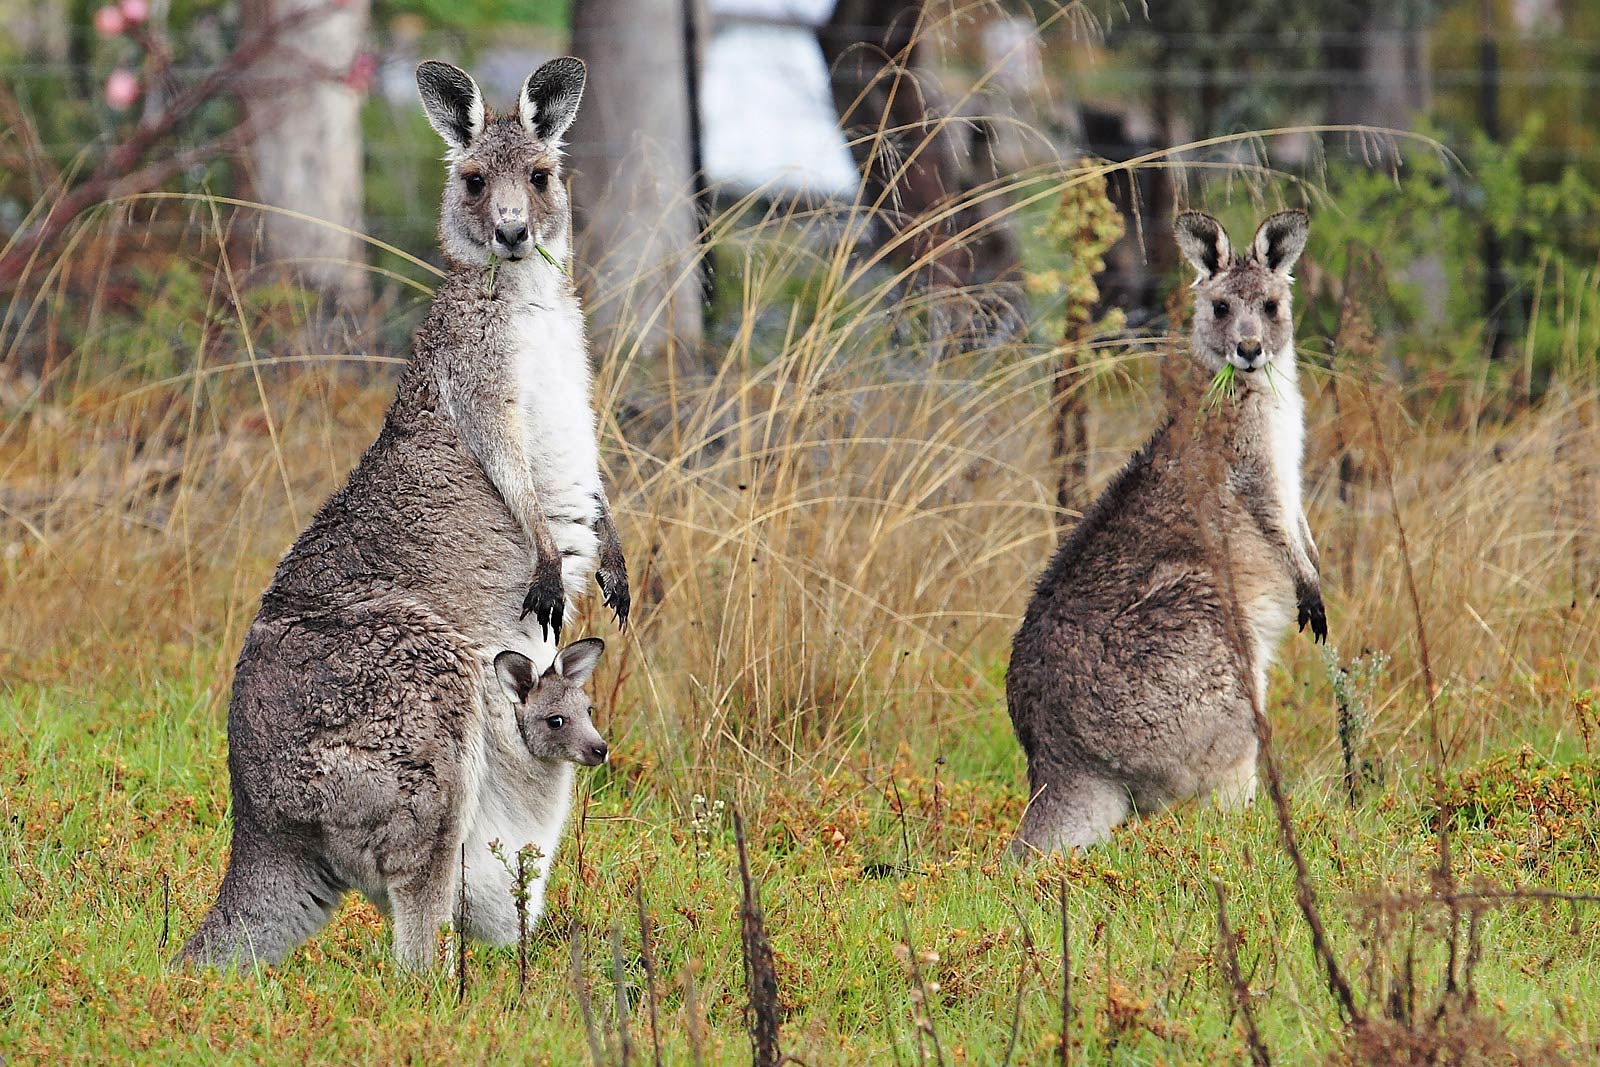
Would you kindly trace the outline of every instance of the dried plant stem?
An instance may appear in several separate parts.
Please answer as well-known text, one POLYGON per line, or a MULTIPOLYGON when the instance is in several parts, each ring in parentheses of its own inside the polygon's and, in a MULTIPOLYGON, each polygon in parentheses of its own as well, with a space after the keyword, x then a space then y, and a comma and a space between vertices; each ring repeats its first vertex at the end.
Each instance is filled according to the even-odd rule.
POLYGON ((1080 346, 1068 338, 1063 345, 1060 368, 1052 382, 1053 414, 1051 440, 1051 458, 1058 471, 1056 495, 1058 529, 1064 531, 1069 524, 1069 511, 1082 509, 1087 501, 1088 467, 1088 438, 1087 409, 1082 381, 1078 380, 1080 346))
POLYGON ((600 1036, 596 1024, 588 987, 583 971, 582 942, 582 932, 575 916, 569 923, 569 937, 571 949, 570 964, 570 976, 578 1003, 593 1067, 604 1067, 605 1059, 600 1036))
POLYGON ((1258 1067, 1270 1067, 1270 1057, 1256 1022, 1249 989, 1239 965, 1236 941, 1227 916, 1225 890, 1219 879, 1212 879, 1217 905, 1217 920, 1220 952, 1233 997, 1240 1013, 1253 1063, 1258 1067))
POLYGON ((613 923, 610 929, 610 941, 613 969, 613 981, 616 1004, 620 1060, 622 1067, 631 1067, 633 1055, 633 1045, 629 1023, 630 1009, 627 993, 620 927, 613 923))
MULTIPOLYGON (((1258 744, 1258 755, 1283 846, 1293 865, 1297 904, 1309 928, 1314 953, 1321 965, 1329 988, 1346 1020, 1355 1024, 1363 1019, 1327 936, 1309 867, 1297 839, 1287 795, 1273 749, 1271 727, 1255 685, 1247 683, 1258 744)), ((1201 517, 1200 528, 1207 558, 1222 584, 1221 600, 1223 631, 1242 677, 1249 668, 1250 658, 1239 607, 1239 598, 1231 561, 1220 533, 1213 526, 1202 485, 1220 484, 1226 472, 1220 457, 1211 457, 1217 469, 1206 473, 1212 476, 1194 481, 1199 498, 1191 503, 1201 517)))
POLYGON ((528 971, 527 936, 528 932, 527 917, 528 893, 527 895, 526 853, 525 849, 519 849, 517 856, 516 885, 515 901, 518 918, 518 994, 519 1000, 525 991, 528 971))
POLYGON ((455 919, 456 968, 457 972, 457 1004, 463 1003, 466 995, 467 987, 467 964, 466 933, 468 917, 468 900, 466 892, 466 851, 464 843, 460 851, 461 862, 457 909, 455 919))
POLYGON ((1061 1032, 1059 1048, 1060 1067, 1070 1067, 1071 1052, 1070 1027, 1072 1010, 1071 999, 1071 965, 1066 880, 1064 875, 1059 886, 1060 929, 1062 942, 1061 953, 1061 1032))
POLYGON ((779 1041, 780 1004, 775 965, 764 927, 764 918, 759 901, 758 890, 750 874, 743 820, 738 811, 733 811, 733 817, 742 891, 741 918, 741 945, 749 999, 746 1015, 746 1022, 751 1040, 754 1067, 778 1067, 784 1060, 779 1041))
POLYGON ((1382 427, 1370 390, 1364 388, 1362 393, 1374 433, 1377 453, 1382 463, 1382 473, 1389 502, 1391 519, 1395 528, 1406 587, 1412 613, 1437 759, 1436 769, 1442 769, 1446 760, 1437 714, 1437 689, 1421 601, 1417 585, 1406 532, 1394 483, 1392 458, 1387 446, 1382 427))
POLYGON ((920 1011, 914 1021, 919 1034, 926 1034, 933 1049, 936 1063, 941 1067, 945 1064, 942 1045, 933 1017, 930 987, 923 977, 916 948, 911 937, 908 917, 901 911, 903 942, 907 955, 907 964, 920 1011))
POLYGON ((661 1067, 662 1057, 660 1040, 658 999, 656 985, 656 976, 651 926, 646 906, 642 877, 635 887, 636 904, 641 940, 641 950, 646 978, 646 988, 654 1067, 661 1067))
POLYGON ((692 1067, 704 1067, 704 1020, 699 1001, 699 993, 692 966, 684 968, 684 1008, 686 1015, 688 1041, 690 1046, 690 1060, 692 1067))

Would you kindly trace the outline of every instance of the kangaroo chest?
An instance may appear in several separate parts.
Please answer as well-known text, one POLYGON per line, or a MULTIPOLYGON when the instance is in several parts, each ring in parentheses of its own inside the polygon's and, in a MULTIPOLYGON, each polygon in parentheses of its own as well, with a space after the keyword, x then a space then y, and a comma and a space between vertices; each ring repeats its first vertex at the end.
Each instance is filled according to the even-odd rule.
POLYGON ((592 520, 596 506, 593 498, 599 487, 599 464, 591 380, 580 312, 571 302, 557 301, 548 307, 532 306, 513 312, 506 325, 510 368, 515 378, 524 448, 535 484, 552 521, 592 520))

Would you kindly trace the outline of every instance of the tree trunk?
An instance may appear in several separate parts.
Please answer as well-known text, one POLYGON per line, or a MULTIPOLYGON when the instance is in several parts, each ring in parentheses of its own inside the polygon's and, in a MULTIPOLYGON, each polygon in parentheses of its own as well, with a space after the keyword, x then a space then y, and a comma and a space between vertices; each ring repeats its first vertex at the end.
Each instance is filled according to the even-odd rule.
POLYGON ((981 133, 973 146, 958 145, 956 133, 971 124, 947 124, 945 110, 931 79, 923 69, 924 0, 839 0, 830 21, 817 32, 829 68, 832 95, 853 155, 863 176, 863 207, 873 211, 889 242, 888 261, 903 270, 917 264, 912 284, 948 297, 931 301, 930 333, 937 357, 947 349, 983 346, 1013 338, 1026 318, 1026 298, 1021 287, 1020 247, 1009 226, 994 219, 1003 202, 993 195, 974 197, 950 212, 971 185, 999 178, 981 133), (981 161, 970 174, 962 174, 962 150, 981 161))
POLYGON ((363 143, 360 122, 361 92, 344 81, 367 37, 369 0, 247 0, 243 14, 246 33, 261 33, 285 19, 292 20, 277 33, 277 42, 253 71, 241 94, 246 119, 257 130, 249 152, 254 199, 310 218, 303 219, 273 212, 262 213, 263 259, 324 296, 337 308, 359 312, 369 304, 364 245, 356 236, 363 223, 363 143))
POLYGON ((674 372, 696 373, 702 370, 702 280, 697 264, 700 221, 694 197, 683 0, 578 0, 573 11, 572 50, 588 64, 587 88, 569 150, 579 243, 578 269, 587 276, 589 321, 597 348, 617 346, 626 354, 637 344, 640 358, 665 357, 674 372))

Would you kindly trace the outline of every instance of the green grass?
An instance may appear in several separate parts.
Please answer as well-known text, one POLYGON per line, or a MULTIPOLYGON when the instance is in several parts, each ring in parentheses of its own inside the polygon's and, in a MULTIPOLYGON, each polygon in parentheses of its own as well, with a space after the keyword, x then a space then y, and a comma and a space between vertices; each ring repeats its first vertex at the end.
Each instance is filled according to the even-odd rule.
MULTIPOLYGON (((585 975, 615 1063, 616 994, 607 928, 620 925, 635 1063, 649 1062, 648 1010, 633 887, 641 881, 651 921, 665 1062, 690 1063, 686 974, 708 1026, 706 1063, 749 1063, 739 938, 737 861, 727 798, 666 795, 647 773, 652 754, 623 731, 614 766, 583 780, 588 804, 581 849, 569 833, 552 879, 551 910, 531 940, 531 979, 519 997, 515 951, 472 947, 466 1000, 458 1005, 453 974, 422 980, 394 970, 377 913, 353 897, 330 928, 273 971, 243 977, 169 972, 164 965, 211 901, 227 847, 224 683, 176 653, 133 671, 112 665, 60 683, 16 685, 0 693, 0 894, 11 920, 0 944, 0 1051, 19 1061, 60 1062, 587 1062, 584 1031, 569 971, 568 923, 576 920, 586 939, 585 975)), ((1237 815, 1192 807, 1125 828, 1103 849, 1021 868, 1001 858, 1024 797, 1023 765, 1001 707, 991 707, 946 746, 929 732, 891 749, 868 745, 830 777, 773 778, 745 817, 785 1008, 784 1047, 811 1065, 932 1061, 935 1035, 946 1063, 999 1063, 1009 1042, 1019 981, 1023 989, 1015 1064, 1050 1061, 1059 1036, 1060 941, 1056 894, 1066 884, 1073 978, 1075 1063, 1242 1063, 1247 1056, 1232 999, 1217 970, 1214 878, 1226 887, 1240 962, 1264 1033, 1278 1063, 1310 1062, 1332 1053, 1339 1024, 1313 959, 1269 806, 1237 815), (933 1006, 920 1038, 905 945, 915 954, 933 1006)), ((1358 989, 1391 982, 1412 940, 1419 999, 1430 1003, 1443 974, 1441 912, 1394 917, 1376 943, 1363 907, 1385 892, 1426 890, 1436 855, 1434 794, 1413 771, 1348 808, 1336 779, 1296 780, 1296 818, 1341 959, 1358 989)), ((1580 755, 1555 764, 1524 748, 1470 766, 1447 783, 1460 881, 1593 891, 1600 873, 1595 799, 1600 763, 1580 755)), ((1600 914, 1589 908, 1520 904, 1485 914, 1475 984, 1481 1003, 1518 1038, 1554 1039, 1582 1063, 1600 1041, 1600 914)))

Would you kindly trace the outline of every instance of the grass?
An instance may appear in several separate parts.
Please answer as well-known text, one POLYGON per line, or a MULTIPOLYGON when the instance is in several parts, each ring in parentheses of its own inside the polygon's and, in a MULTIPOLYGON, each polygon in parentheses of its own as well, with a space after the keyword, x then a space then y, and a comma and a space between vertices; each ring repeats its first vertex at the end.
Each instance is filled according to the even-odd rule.
MULTIPOLYGON (((635 583, 635 628, 619 638, 597 614, 575 626, 613 642, 593 687, 614 763, 585 777, 520 995, 515 951, 470 948, 463 999, 453 973, 422 980, 393 972, 377 914, 358 901, 279 969, 242 979, 167 972, 164 964, 213 898, 229 840, 224 735, 231 664, 277 556, 374 435, 389 389, 315 346, 293 294, 235 292, 238 250, 201 209, 180 248, 190 271, 155 273, 138 300, 185 326, 160 331, 161 360, 99 359, 106 339, 147 347, 96 273, 118 246, 114 211, 90 223, 50 272, 63 297, 49 327, 73 334, 40 380, 0 393, 0 891, 13 919, 0 945, 0 1052, 20 1060, 585 1062, 590 1052, 567 932, 578 930, 583 988, 610 1063, 621 1062, 619 1002, 640 1064, 658 1035, 666 1063, 748 1063, 734 811, 743 816, 781 998, 783 1048, 809 1064, 1048 1062, 1062 1045, 1060 903, 1065 888, 1073 1012, 1066 1034, 1076 1063, 1242 1062, 1249 1054, 1236 985, 1278 1063, 1356 1056, 1324 988, 1271 809, 1228 815, 1193 806, 1125 827, 1103 849, 1020 868, 1001 858, 1025 800, 1024 768, 1003 709, 1008 640, 1055 538, 1047 378, 1059 355, 1043 343, 932 360, 906 343, 904 280, 854 257, 835 220, 798 211, 741 233, 717 233, 718 261, 739 322, 706 380, 662 378, 622 343, 598 355, 605 463, 635 583), (1225 889, 1239 984, 1219 951, 1215 881, 1225 889), (648 914, 654 983, 647 980, 636 890, 648 914)), ((1451 828, 1455 885, 1590 892, 1600 878, 1594 704, 1600 604, 1592 595, 1592 503, 1594 377, 1575 371, 1541 404, 1489 421, 1502 396, 1428 379, 1416 396, 1341 352, 1331 372, 1308 369, 1307 495, 1335 643, 1389 665, 1362 678, 1360 730, 1341 729, 1330 668, 1304 636, 1286 640, 1268 703, 1293 813, 1340 964, 1374 1017, 1397 1002, 1442 1003, 1455 920, 1437 890, 1441 819, 1451 828), (1381 785, 1346 782, 1345 762, 1383 768, 1381 785), (1441 695, 1422 684, 1423 637, 1441 695), (1421 611, 1399 594, 1411 572, 1421 611)), ((1476 1014, 1526 1063, 1600 1056, 1600 914, 1582 902, 1517 900, 1471 916, 1476 1014)), ((1086 347, 1068 390, 1096 381, 1087 469, 1098 486, 1154 423, 1155 342, 1086 347)), ((55 341, 19 313, 0 334, 0 354, 55 341)))
MULTIPOLYGON (((211 900, 227 841, 220 678, 181 672, 139 679, 114 670, 99 679, 12 688, 2 706, 7 865, 0 879, 14 922, 0 955, 1 1045, 25 1060, 203 1062, 223 1050, 239 1060, 304 1058, 370 1062, 467 1056, 533 1063, 582 1063, 586 1043, 569 974, 568 923, 577 923, 587 943, 585 974, 599 1006, 613 1003, 606 931, 621 926, 633 1033, 644 1044, 643 967, 632 892, 640 885, 651 917, 666 1062, 687 1062, 686 976, 691 974, 712 1040, 707 1063, 744 1063, 737 868, 728 809, 703 816, 704 831, 640 777, 642 752, 630 745, 612 770, 588 777, 581 851, 569 840, 557 864, 550 913, 532 940, 528 988, 518 997, 515 950, 471 949, 467 999, 458 1005, 452 975, 422 981, 391 971, 386 934, 371 906, 351 900, 330 929, 274 972, 249 979, 168 973, 162 964, 211 900)), ((1217 966, 1212 879, 1226 885, 1241 960, 1267 1040, 1283 1062, 1306 1062, 1335 1048, 1337 1028, 1292 902, 1293 882, 1267 809, 1234 816, 1198 808, 1141 822, 1091 854, 1020 868, 997 857, 1021 811, 1020 762, 1006 744, 1004 712, 991 708, 970 742, 950 746, 940 767, 907 750, 853 760, 834 774, 772 783, 764 804, 745 813, 779 976, 787 1047, 808 1063, 856 1063, 912 1055, 918 1011, 902 945, 909 944, 937 989, 927 1016, 951 1063, 999 1062, 1021 982, 1020 1062, 1042 1062, 1059 1039, 1059 942, 1053 913, 1059 884, 1066 887, 1077 1013, 1071 1034, 1085 1061, 1145 1063, 1239 1062, 1244 1048, 1217 966)), ((1593 818, 1600 765, 1588 758, 1554 764, 1526 750, 1469 768, 1452 780, 1462 878, 1580 889, 1600 877, 1593 818)), ((1600 1037, 1600 915, 1530 904, 1487 916, 1476 989, 1523 1036, 1550 1036, 1582 1056, 1600 1037)), ((1296 814, 1319 886, 1335 903, 1338 949, 1355 974, 1364 966, 1360 903, 1398 888, 1425 889, 1435 856, 1432 799, 1396 786, 1351 811, 1332 780, 1302 780, 1296 814)))

